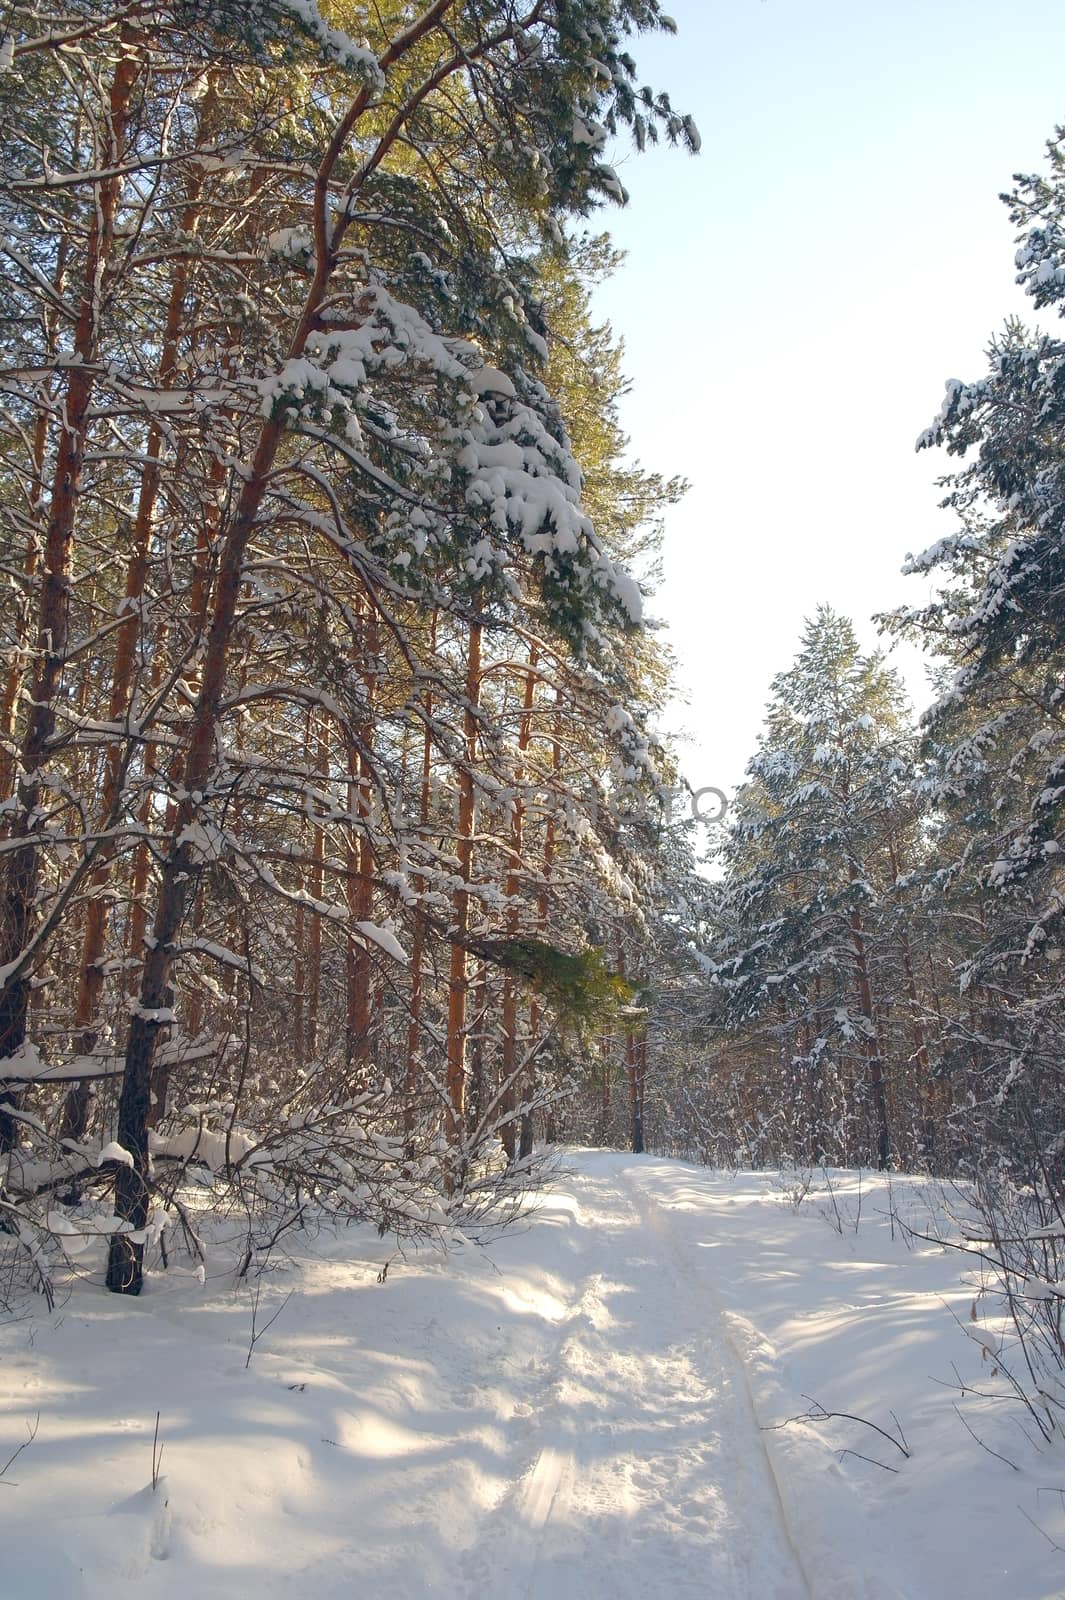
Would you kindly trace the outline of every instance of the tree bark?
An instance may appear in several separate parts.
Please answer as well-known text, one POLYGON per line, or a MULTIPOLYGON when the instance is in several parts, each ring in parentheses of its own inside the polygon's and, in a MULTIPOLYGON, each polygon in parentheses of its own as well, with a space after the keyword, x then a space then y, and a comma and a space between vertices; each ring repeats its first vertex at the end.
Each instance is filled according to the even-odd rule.
MULTIPOLYGON (((503 1091, 500 1102, 500 1138, 508 1160, 513 1161, 516 1151, 516 1130, 514 1118, 517 1090, 516 1075, 518 1064, 518 985, 514 974, 508 970, 504 975, 501 1007, 503 1091)), ((525 675, 518 743, 519 758, 516 768, 510 847, 510 860, 505 886, 508 901, 515 901, 520 889, 520 874, 523 856, 524 804, 520 791, 525 779, 525 758, 530 741, 532 713, 534 704, 538 650, 535 644, 530 647, 529 668, 525 675)), ((519 907, 513 903, 507 906, 506 929, 508 940, 516 937, 519 925, 519 907)))
MULTIPOLYGON (((482 628, 478 622, 469 623, 465 692, 464 731, 464 755, 458 778, 458 809, 456 847, 461 885, 454 893, 452 919, 453 939, 450 948, 448 997, 445 1137, 456 1161, 463 1137, 466 1085, 466 1023, 468 959, 464 941, 470 926, 470 898, 468 886, 472 879, 474 848, 475 787, 473 776, 477 760, 478 710, 480 697, 482 628)), ((453 1163, 446 1180, 453 1191, 463 1176, 453 1163)))
MULTIPOLYGON (((849 922, 852 939, 860 1011, 867 1024, 866 1055, 869 1079, 872 1092, 877 1134, 877 1165, 880 1170, 886 1170, 890 1160, 891 1138, 882 1052, 876 1025, 864 930, 860 914, 856 908, 850 912, 849 922)), ((852 881, 858 877, 852 867, 852 881)))
MULTIPOLYGON (((107 721, 115 727, 129 714, 134 684, 137 646, 142 632, 140 603, 145 589, 156 508, 162 479, 161 456, 165 437, 154 414, 148 432, 133 534, 133 546, 127 568, 123 606, 127 618, 118 630, 107 721)), ((100 848, 90 879, 75 1011, 79 1053, 87 1055, 94 1049, 98 1035, 97 1017, 104 984, 103 959, 105 953, 108 904, 107 885, 111 875, 114 845, 100 848)), ((171 281, 158 373, 159 384, 165 387, 175 376, 179 337, 190 270, 188 256, 179 258, 171 281)), ((127 765, 128 743, 115 738, 107 743, 100 806, 101 825, 105 828, 116 813, 127 765)), ((62 1134, 79 1142, 85 1137, 94 1084, 89 1078, 72 1087, 65 1107, 62 1134)), ((192 236, 198 224, 203 175, 197 167, 191 177, 187 203, 182 219, 182 233, 192 236)))
MULTIPOLYGON (((17 769, 16 751, 19 702, 25 677, 26 663, 33 628, 32 587, 40 562, 41 552, 38 530, 36 526, 27 540, 23 566, 26 590, 21 606, 14 651, 5 681, 0 713, 0 798, 5 800, 13 791, 17 769)), ((44 477, 48 430, 48 412, 43 406, 36 417, 32 452, 33 486, 30 492, 31 515, 39 515, 44 499, 44 477)))
MULTIPOLYGON (((349 793, 360 822, 360 827, 348 850, 348 905, 354 920, 373 921, 375 863, 370 824, 374 806, 374 780, 373 757, 375 703, 377 686, 376 656, 380 645, 376 616, 371 609, 366 622, 365 647, 369 663, 363 674, 365 697, 365 716, 359 731, 360 750, 350 752, 349 793)), ((368 1060, 370 1052, 372 1011, 371 988, 372 971, 369 950, 358 938, 349 936, 347 943, 347 1050, 349 1064, 368 1060)))
MULTIPOLYGON (((426 879, 419 875, 415 881, 415 892, 419 898, 415 908, 411 955, 411 972, 406 1057, 404 1112, 404 1131, 409 1143, 414 1129, 414 1115, 419 1075, 423 968, 425 936, 425 915, 419 899, 427 889, 426 879)), ((432 767, 432 734, 431 729, 433 702, 432 690, 427 687, 424 697, 424 725, 418 820, 419 840, 424 838, 429 819, 432 767)), ((435 656, 438 620, 438 613, 434 610, 431 623, 430 653, 435 656)))
MULTIPOLYGON (((18 807, 11 837, 23 841, 6 855, 3 881, 0 967, 15 962, 26 945, 35 921, 40 872, 42 774, 56 725, 56 702, 62 681, 69 635, 71 578, 81 476, 88 430, 103 296, 113 247, 119 180, 111 176, 100 181, 89 229, 82 293, 73 341, 76 360, 69 365, 43 558, 43 575, 38 614, 32 705, 20 754, 21 776, 17 785, 18 807)), ((120 56, 111 85, 101 151, 104 167, 114 165, 124 148, 132 93, 141 67, 131 53, 120 56)), ((26 967, 0 990, 0 1059, 14 1055, 24 1044, 32 976, 26 967)), ((17 1136, 17 1120, 0 1112, 0 1150, 11 1150, 17 1136)))

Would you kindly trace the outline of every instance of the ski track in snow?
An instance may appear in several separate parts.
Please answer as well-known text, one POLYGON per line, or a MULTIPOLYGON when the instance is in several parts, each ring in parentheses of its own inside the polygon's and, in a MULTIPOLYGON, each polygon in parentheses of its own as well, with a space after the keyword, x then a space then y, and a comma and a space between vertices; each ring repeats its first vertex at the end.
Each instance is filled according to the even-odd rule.
POLYGON ((767 1456, 719 1309, 698 1292, 697 1264, 685 1256, 664 1212, 647 1200, 613 1158, 588 1158, 574 1189, 590 1269, 567 1319, 567 1332, 556 1353, 552 1384, 540 1403, 541 1446, 530 1468, 495 1512, 463 1563, 471 1597, 490 1593, 500 1600, 555 1600, 560 1595, 608 1594, 622 1600, 658 1593, 740 1600, 805 1600, 810 1593, 787 1532, 767 1456))

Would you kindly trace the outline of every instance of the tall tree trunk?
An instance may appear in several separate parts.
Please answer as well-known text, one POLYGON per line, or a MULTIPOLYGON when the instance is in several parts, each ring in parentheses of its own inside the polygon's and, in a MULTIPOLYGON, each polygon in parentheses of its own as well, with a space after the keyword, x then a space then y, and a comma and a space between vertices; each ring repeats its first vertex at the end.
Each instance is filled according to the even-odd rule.
MULTIPOLYGON (((311 909, 307 959, 307 1014, 306 1021, 308 1054, 312 1063, 317 1059, 321 1046, 320 1014, 321 992, 322 918, 317 910, 311 909)), ((313 901, 321 903, 324 893, 325 829, 316 822, 313 826, 310 893, 313 901)), ((320 725, 317 740, 317 762, 320 771, 327 777, 329 753, 324 728, 320 725)), ((308 727, 308 741, 311 735, 311 722, 309 718, 308 727)))
MULTIPOLYGON (((860 913, 855 907, 849 917, 860 1011, 867 1025, 866 1056, 869 1080, 872 1092, 877 1134, 877 1163, 880 1170, 886 1169, 890 1159, 891 1138, 882 1052, 876 1022, 864 929, 860 913)), ((858 875, 852 865, 852 881, 856 881, 858 875)))
MULTIPOLYGON (((520 910, 515 902, 519 892, 523 853, 524 805, 520 790, 525 780, 525 758, 530 740, 538 658, 537 645, 530 646, 528 670, 525 674, 518 742, 518 762, 514 774, 515 793, 511 826, 510 855, 505 891, 509 901, 506 916, 507 939, 514 939, 519 929, 520 910)), ((518 985, 514 974, 508 970, 504 974, 501 1009, 503 1088, 500 1103, 500 1136, 506 1156, 511 1161, 515 1158, 517 1133, 514 1117, 517 1090, 516 1075, 518 1067, 518 985)))
MULTIPOLYGON (((56 703, 63 676, 70 624, 70 596, 74 541, 102 307, 112 253, 120 180, 109 176, 99 181, 89 230, 81 300, 73 340, 76 361, 70 362, 61 410, 63 420, 57 450, 43 560, 43 574, 38 613, 32 705, 20 754, 21 776, 18 785, 18 806, 11 836, 23 842, 5 855, 0 926, 0 967, 16 963, 26 947, 35 920, 40 873, 42 775, 56 723, 56 703)), ((112 167, 120 160, 125 144, 132 93, 140 68, 133 55, 123 54, 116 65, 100 149, 101 167, 112 167)), ((32 977, 26 963, 10 977, 0 993, 0 1059, 14 1055, 24 1043, 32 977)), ((0 1112, 0 1150, 12 1149, 17 1133, 17 1120, 0 1112)))
POLYGON ((599 1040, 600 1090, 599 1112, 600 1126, 600 1144, 605 1148, 609 1142, 612 1079, 613 1073, 613 1037, 604 1031, 599 1040))
MULTIPOLYGON (((265 423, 220 559, 211 624, 207 638, 200 688, 192 720, 181 801, 176 805, 169 846, 162 863, 151 937, 146 942, 139 997, 131 1018, 119 1106, 118 1139, 133 1158, 133 1165, 120 1167, 116 1180, 116 1212, 136 1230, 144 1228, 148 1214, 147 1135, 152 1069, 158 1031, 170 1018, 170 977, 174 944, 195 892, 199 875, 197 853, 189 833, 199 805, 194 797, 208 789, 224 692, 229 647, 236 617, 245 554, 282 436, 281 421, 265 423)), ((111 1238, 106 1285, 114 1292, 139 1293, 142 1282, 143 1246, 118 1233, 111 1238)), ((301 347, 307 333, 302 326, 297 335, 301 347)))
MULTIPOLYGON (((415 907, 411 954, 410 996, 406 1054, 404 1117, 405 1134, 410 1140, 414 1127, 414 1110, 419 1078, 423 969, 425 937, 425 914, 420 902, 428 887, 425 878, 419 875, 413 884, 418 899, 415 907)), ((418 819, 419 841, 424 840, 429 818, 431 792, 432 722, 433 700, 431 689, 427 688, 424 697, 424 724, 418 819)), ((437 635, 438 613, 434 610, 431 623, 430 652, 435 656, 437 635)))
MULTIPOLYGON (((900 926, 899 937, 900 952, 910 1016, 916 1066, 918 1074, 918 1091, 922 1112, 924 1154, 927 1162, 934 1161, 936 1138, 936 1123, 930 1058, 922 1020, 920 1003, 913 967, 909 937, 904 926, 900 926)), ((888 851, 893 883, 897 884, 900 874, 894 836, 888 833, 888 851)))
MULTIPOLYGON (((478 711, 480 697, 482 628, 479 622, 469 624, 465 696, 463 761, 458 774, 458 810, 456 847, 461 885, 455 892, 453 900, 448 992, 446 1085, 447 1103, 445 1131, 448 1144, 456 1157, 463 1137, 466 1085, 466 1026, 468 954, 465 945, 470 923, 470 898, 468 886, 472 879, 474 846, 473 838, 476 794, 474 778, 477 757, 478 711)), ((462 1175, 453 1165, 447 1179, 453 1189, 462 1175)))
MULTIPOLYGON (((639 1042, 634 1026, 630 1020, 626 1027, 624 1049, 629 1112, 631 1149, 634 1154, 644 1153, 643 1110, 643 1091, 639 1042)), ((626 975, 626 960, 624 950, 619 939, 617 949, 617 971, 623 979, 626 975)))
MULTIPOLYGON (((363 675, 366 708, 364 720, 359 730, 360 750, 350 752, 349 810, 353 799, 361 825, 348 850, 348 905, 354 921, 373 920, 375 863, 370 824, 375 802, 373 752, 375 732, 374 722, 377 685, 376 655, 380 645, 376 614, 371 610, 367 618, 365 644, 369 664, 363 675)), ((349 1064, 356 1060, 364 1062, 369 1058, 372 1013, 371 994, 372 967, 367 945, 349 935, 347 943, 347 1050, 349 1064)))
MULTIPOLYGON (((543 857, 543 887, 538 898, 538 928, 542 938, 547 932, 549 909, 549 885, 555 857, 556 831, 554 813, 549 813, 545 827, 545 837, 543 857)), ((557 779, 561 770, 562 752, 561 738, 562 726, 562 689, 558 688, 556 694, 552 731, 551 790, 552 798, 556 799, 557 779)), ((532 1154, 534 1142, 534 1126, 532 1113, 525 1108, 521 1113, 518 1156, 522 1161, 532 1154)), ((531 1047, 535 1045, 539 1022, 539 1003, 534 997, 530 1004, 529 1034, 531 1047)), ((526 1103, 532 1087, 535 1064, 531 1061, 520 1092, 521 1098, 526 1103)))
POLYGON ((647 1046, 646 1025, 633 1040, 632 1089, 632 1143, 633 1153, 640 1154, 645 1153, 645 1093, 647 1062, 647 1046))
POLYGON ((293 947, 294 951, 293 972, 293 1055, 297 1067, 303 1067, 306 1059, 304 1008, 305 998, 304 942, 305 938, 305 909, 301 903, 296 908, 294 923, 293 947))
POLYGON ((0 780, 0 800, 8 799, 13 790, 17 768, 15 749, 17 741, 18 711, 33 628, 32 589, 40 561, 41 552, 38 521, 44 500, 44 478, 48 432, 48 411, 42 406, 36 418, 32 451, 33 482, 30 491, 30 513, 34 525, 26 543, 23 567, 25 590, 15 634, 15 643, 0 702, 0 780))
MULTIPOLYGON (((147 578, 151 541, 162 476, 161 456, 165 440, 157 418, 153 416, 148 432, 123 603, 126 619, 118 630, 107 721, 115 728, 129 713, 135 679, 137 647, 141 634, 141 602, 147 578)), ((87 1056, 94 1049, 98 1034, 98 1011, 104 983, 103 962, 109 901, 106 891, 114 854, 114 846, 100 848, 90 879, 75 1011, 79 1051, 87 1056)), ((158 382, 165 387, 174 379, 190 265, 188 256, 178 260, 172 279, 158 372, 158 382)), ((101 826, 107 828, 116 815, 128 759, 128 743, 115 737, 106 746, 100 808, 101 826)), ((63 1135, 80 1141, 85 1136, 94 1081, 86 1078, 72 1088, 64 1112, 63 1135)), ((204 173, 197 167, 191 176, 188 200, 182 219, 182 232, 189 237, 196 232, 204 173)))
POLYGON ((469 1139, 479 1126, 488 1097, 485 1057, 485 1030, 489 1000, 487 963, 481 962, 470 986, 473 998, 473 1021, 469 1025, 469 1086, 466 1109, 466 1134, 469 1139))

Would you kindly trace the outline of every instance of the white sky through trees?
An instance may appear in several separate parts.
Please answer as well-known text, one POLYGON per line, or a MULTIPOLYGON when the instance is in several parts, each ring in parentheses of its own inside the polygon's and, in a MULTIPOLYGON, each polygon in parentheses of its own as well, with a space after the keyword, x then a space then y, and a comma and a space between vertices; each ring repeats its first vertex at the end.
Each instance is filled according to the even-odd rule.
MULTIPOLYGON (((1030 304, 1013 282, 1013 230, 999 198, 1014 173, 1043 167, 1046 140, 1065 118, 1065 9, 1055 0, 1013 8, 995 0, 754 0, 674 0, 678 36, 641 38, 636 54, 641 79, 668 90, 677 108, 693 113, 703 139, 698 160, 667 148, 616 161, 632 200, 627 211, 600 215, 628 260, 595 301, 624 339, 631 390, 621 409, 634 454, 648 466, 692 481, 685 503, 666 514, 665 584, 653 609, 668 622, 689 704, 673 708, 671 724, 690 733, 681 764, 691 783, 734 787, 755 744, 770 680, 795 654, 804 618, 822 601, 853 617, 866 647, 878 642, 872 612, 928 593, 928 582, 899 575, 903 558, 951 530, 934 484, 949 462, 941 452, 914 454, 915 438, 939 408, 946 379, 979 377, 989 336, 1013 313, 1033 322, 1030 304)), ((915 652, 897 652, 915 701, 924 708, 924 676, 915 652)))

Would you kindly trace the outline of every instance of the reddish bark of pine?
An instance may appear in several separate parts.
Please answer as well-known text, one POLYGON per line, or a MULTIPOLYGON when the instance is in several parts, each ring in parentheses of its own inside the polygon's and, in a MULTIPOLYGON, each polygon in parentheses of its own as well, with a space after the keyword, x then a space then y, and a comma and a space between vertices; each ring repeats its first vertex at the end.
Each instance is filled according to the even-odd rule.
MULTIPOLYGON (((351 750, 349 794, 354 796, 361 827, 353 846, 349 849, 348 902, 350 913, 358 921, 372 921, 375 864, 369 822, 374 805, 373 768, 374 707, 377 685, 377 675, 372 665, 364 674, 367 713, 359 732, 361 751, 351 750)), ((370 954, 366 946, 350 936, 347 943, 348 961, 348 1003, 347 1028, 349 1061, 366 1061, 369 1055, 372 1011, 370 954)), ((376 617, 372 612, 367 621, 365 644, 368 656, 374 661, 379 645, 376 617)))
MULTIPOLYGON (((140 605, 146 583, 154 518, 161 482, 161 455, 165 437, 153 415, 144 452, 146 464, 142 475, 125 586, 126 619, 118 630, 107 721, 116 726, 127 716, 131 702, 141 624, 140 605)), ((103 960, 105 951, 108 902, 106 891, 114 854, 113 845, 100 848, 90 880, 74 1019, 81 1053, 90 1054, 98 1035, 98 1012, 104 983, 103 960)), ((175 269, 168 304, 158 376, 161 386, 169 383, 175 374, 182 315, 189 277, 189 260, 182 258, 175 269)), ((100 810, 101 825, 107 828, 113 819, 125 776, 128 744, 116 738, 108 744, 105 754, 100 810)), ((64 1112, 62 1135, 79 1141, 84 1138, 91 1104, 92 1080, 84 1080, 72 1088, 64 1112)), ((196 232, 203 175, 198 168, 191 179, 189 199, 181 222, 184 234, 196 232)))
MULTIPOLYGON (((24 842, 6 855, 0 924, 0 966, 16 961, 25 949, 33 929, 40 876, 38 807, 42 792, 40 776, 56 726, 56 701, 62 682, 69 631, 70 586, 81 474, 88 429, 101 305, 113 243, 120 180, 110 177, 100 182, 88 239, 82 294, 73 342, 77 360, 69 365, 43 558, 43 578, 39 603, 32 702, 20 756, 19 808, 11 835, 24 842)), ((112 165, 124 148, 131 99, 140 64, 129 54, 120 58, 111 85, 103 164, 112 165)), ((0 991, 0 1059, 14 1055, 24 1042, 32 978, 27 964, 0 991)), ((17 1133, 17 1120, 0 1112, 0 1150, 12 1149, 17 1133)))
MULTIPOLYGON (((481 673, 481 625, 471 622, 469 629, 466 681, 466 707, 464 715, 464 758, 459 777, 456 853, 462 885, 454 894, 448 994, 445 1135, 450 1148, 456 1152, 462 1141, 465 1111, 466 1069, 467 952, 464 943, 470 925, 470 898, 467 886, 472 879, 475 794, 473 775, 477 756, 478 716, 481 673)), ((449 1180, 453 1187, 460 1175, 453 1172, 449 1180)))
MULTIPOLYGON (((502 1065, 503 1087, 500 1103, 501 1122, 500 1137, 508 1160, 514 1160, 517 1144, 517 1130, 513 1118, 517 1094, 516 1076, 518 1065, 518 986, 514 974, 507 970, 504 977, 502 997, 502 1065)), ((525 776, 525 756, 530 742, 538 657, 537 646, 530 647, 529 671, 525 675, 522 712, 518 741, 519 759, 515 774, 515 785, 519 790, 525 776)), ((519 891, 523 849, 524 803, 519 792, 514 798, 510 846, 510 860, 504 891, 509 899, 515 899, 519 891)), ((519 928, 519 907, 515 904, 508 907, 506 918, 507 938, 514 939, 519 928)))
MULTIPOLYGON (((404 1126, 408 1141, 413 1133, 415 1100, 418 1088, 422 993, 422 977, 425 937, 425 916, 419 901, 415 911, 411 955, 410 1003, 406 1056, 404 1126)), ((431 727, 433 700, 431 690, 426 689, 424 703, 424 730, 419 805, 419 836, 424 837, 429 818, 431 791, 431 766, 432 746, 431 727)), ((429 651, 435 655, 438 617, 434 610, 429 651)), ((427 885, 424 877, 420 876, 415 881, 415 891, 419 897, 425 893, 427 885)))
MULTIPOLYGON (((546 823, 543 859, 543 872, 544 886, 538 899, 538 924, 541 937, 546 934, 549 909, 549 883, 555 855, 556 833, 553 815, 549 815, 546 823)), ((556 692, 556 702, 552 733, 551 790, 557 793, 557 781, 562 762, 561 732, 562 728, 562 692, 560 688, 556 692)), ((533 1118, 530 1112, 526 1111, 521 1115, 518 1157, 523 1160, 532 1154, 534 1138, 533 1118)), ((539 1002, 534 998, 530 1005, 529 1038, 535 1042, 539 1023, 539 1002)), ((518 1092, 524 1097, 531 1085, 534 1068, 530 1062, 526 1085, 518 1092)))
MULTIPOLYGON (((32 609, 27 601, 16 631, 15 651, 5 681, 0 710, 0 735, 6 742, 0 749, 0 799, 8 798, 14 786, 17 764, 14 752, 17 731, 18 707, 25 675, 25 664, 32 631, 32 609)), ((31 508, 34 513, 39 512, 44 496, 43 480, 48 432, 48 413, 43 407, 36 418, 32 456, 34 482, 31 494, 31 508)), ((27 595, 31 594, 40 559, 40 545, 35 531, 27 541, 23 567, 27 595)))

